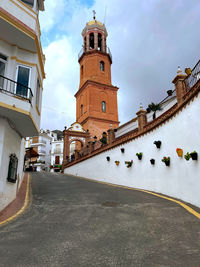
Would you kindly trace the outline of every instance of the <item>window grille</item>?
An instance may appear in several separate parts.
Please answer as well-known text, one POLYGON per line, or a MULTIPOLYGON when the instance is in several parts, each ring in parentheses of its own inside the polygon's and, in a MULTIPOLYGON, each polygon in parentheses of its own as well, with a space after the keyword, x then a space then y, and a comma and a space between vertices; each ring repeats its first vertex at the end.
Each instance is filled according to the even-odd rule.
POLYGON ((8 172, 8 175, 7 180, 10 182, 15 183, 17 179, 17 171, 18 163, 18 159, 15 154, 11 154, 10 157, 8 172))

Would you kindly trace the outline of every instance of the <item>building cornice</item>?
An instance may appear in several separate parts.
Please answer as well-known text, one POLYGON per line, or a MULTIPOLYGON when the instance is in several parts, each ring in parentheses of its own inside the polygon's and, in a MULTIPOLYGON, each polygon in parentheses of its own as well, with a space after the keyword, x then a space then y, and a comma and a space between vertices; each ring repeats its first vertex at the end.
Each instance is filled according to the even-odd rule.
POLYGON ((10 105, 6 104, 2 102, 0 102, 0 106, 14 111, 20 113, 24 114, 25 115, 29 116, 32 121, 33 124, 37 132, 39 133, 39 130, 30 112, 24 110, 20 108, 14 107, 10 105))
POLYGON ((87 80, 81 87, 74 96, 76 97, 83 91, 86 86, 90 85, 99 86, 97 87, 102 87, 104 90, 104 88, 109 89, 113 91, 118 91, 119 88, 115 86, 111 85, 103 84, 95 81, 89 80, 87 80))

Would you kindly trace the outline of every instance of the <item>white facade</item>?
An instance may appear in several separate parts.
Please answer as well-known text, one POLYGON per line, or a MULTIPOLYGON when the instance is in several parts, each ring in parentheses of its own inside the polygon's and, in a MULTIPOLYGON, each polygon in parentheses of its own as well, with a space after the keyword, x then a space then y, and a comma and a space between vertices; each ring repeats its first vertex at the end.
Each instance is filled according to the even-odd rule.
POLYGON ((35 171, 49 171, 49 167, 51 163, 51 157, 52 137, 52 133, 48 130, 46 131, 42 130, 41 129, 38 137, 35 137, 39 140, 35 142, 33 138, 34 137, 27 137, 26 140, 26 145, 25 143, 26 148, 34 148, 35 150, 39 155, 37 159, 34 162, 30 163, 30 167, 31 165, 35 171))
POLYGON ((200 197, 199 190, 200 186, 200 141, 199 137, 200 127, 200 122, 199 118, 200 110, 200 92, 199 95, 171 119, 166 121, 166 123, 142 136, 120 146, 115 147, 65 169, 64 173, 76 175, 89 178, 100 181, 137 188, 144 189, 165 194, 188 202, 200 207, 200 197), (187 162, 184 157, 177 157, 176 148, 182 148, 184 153, 190 153, 196 150, 199 156, 197 161, 191 159, 187 162), (169 168, 160 160, 165 156, 171 158, 171 162, 169 168), (152 143, 159 140, 162 142, 160 150, 152 143), (125 162, 133 160, 133 165, 130 169, 126 167, 125 162), (143 156, 142 160, 138 160, 136 153, 142 152, 143 156), (150 164, 151 158, 155 159, 155 165, 150 164), (123 154, 120 149, 123 147, 126 150, 123 154), (116 166, 115 161, 120 161, 119 166, 116 166), (110 157, 110 161, 105 160, 108 155, 110 157))
MULTIPOLYGON (((52 141, 51 158, 51 165, 53 166, 58 165, 62 165, 63 159, 63 139, 59 140, 57 140, 56 138, 52 141)), ((53 172, 54 170, 55 169, 50 170, 53 172)))
POLYGON ((0 180, 0 211, 14 199, 23 178, 24 154, 25 156, 24 143, 24 137, 37 135, 40 127, 40 119, 42 96, 42 84, 45 76, 44 69, 44 57, 41 46, 40 39, 40 27, 38 19, 38 11, 44 9, 44 0, 1 0, 0 3, 0 91, 0 180), (14 173, 10 170, 15 170, 17 180, 12 183, 6 179, 14 173), (9 167, 14 165, 13 169, 9 167))

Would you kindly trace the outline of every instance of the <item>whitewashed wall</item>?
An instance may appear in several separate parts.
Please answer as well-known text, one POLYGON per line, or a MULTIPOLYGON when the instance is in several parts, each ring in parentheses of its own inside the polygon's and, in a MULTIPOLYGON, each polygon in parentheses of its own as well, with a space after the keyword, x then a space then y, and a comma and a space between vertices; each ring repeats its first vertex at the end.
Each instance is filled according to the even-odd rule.
POLYGON ((11 128, 8 123, 5 119, 0 118, 0 211, 5 207, 12 201, 15 199, 17 191, 22 181, 23 177, 23 167, 25 150, 24 147, 24 140, 22 140, 16 132, 12 129, 11 128), (7 179, 9 163, 10 157, 9 159, 10 154, 12 154, 15 153, 19 161, 18 162, 18 167, 17 172, 18 178, 19 180, 15 183, 11 183, 7 181, 7 179))
POLYGON ((200 94, 194 101, 173 118, 163 125, 151 132, 124 145, 102 153, 82 162, 65 169, 64 173, 76 175, 110 183, 149 190, 162 193, 188 202, 200 207, 200 195, 199 191, 200 187, 200 140, 199 136, 200 130, 200 122, 199 118, 200 110, 200 94), (196 150, 199 155, 199 160, 194 162, 191 158, 188 162, 183 158, 179 158, 176 153, 176 147, 183 148, 184 154, 196 150), (163 156, 171 156, 171 166, 167 168, 161 160, 163 156), (153 143, 156 140, 162 140, 162 147, 158 150, 153 143), (123 161, 133 160, 134 162, 132 167, 128 169, 123 161), (143 152, 143 157, 140 162, 135 155, 138 152, 143 152), (154 158, 156 162, 154 166, 150 164, 150 158, 154 158), (120 150, 121 147, 125 147, 125 152, 123 155, 120 150), (116 166, 114 161, 119 159, 120 165, 116 166), (110 162, 106 161, 106 156, 110 156, 110 162))

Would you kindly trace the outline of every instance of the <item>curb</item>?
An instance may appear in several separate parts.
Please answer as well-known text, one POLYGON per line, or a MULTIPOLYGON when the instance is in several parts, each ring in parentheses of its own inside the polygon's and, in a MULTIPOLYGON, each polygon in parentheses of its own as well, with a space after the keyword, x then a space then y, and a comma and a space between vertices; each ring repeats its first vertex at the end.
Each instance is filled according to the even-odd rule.
POLYGON ((27 207, 29 203, 30 195, 30 174, 26 174, 29 176, 27 177, 26 192, 24 202, 22 207, 13 215, 2 221, 0 221, 0 226, 1 226, 13 220, 24 212, 27 207))

